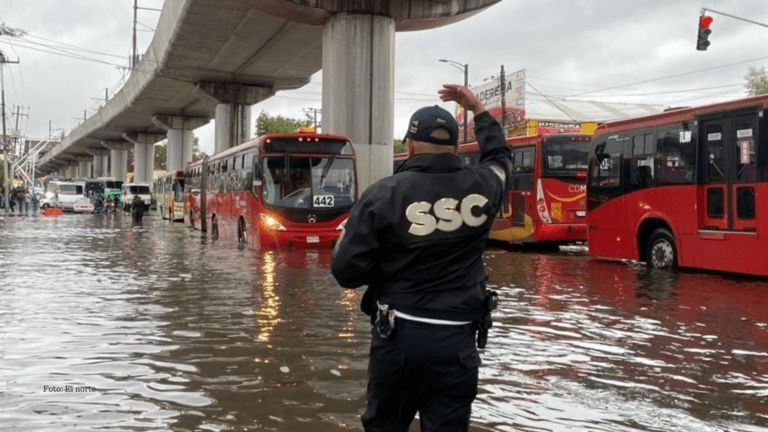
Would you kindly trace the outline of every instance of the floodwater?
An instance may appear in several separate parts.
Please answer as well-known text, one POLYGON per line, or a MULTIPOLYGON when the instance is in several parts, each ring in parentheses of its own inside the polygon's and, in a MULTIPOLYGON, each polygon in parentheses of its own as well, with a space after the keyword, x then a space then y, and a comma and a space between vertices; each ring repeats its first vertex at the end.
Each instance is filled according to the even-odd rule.
MULTIPOLYGON (((211 241, 196 231, 160 219, 152 212, 139 227, 125 215, 0 216, 0 430, 27 431, 324 431, 361 430, 359 418, 364 408, 369 323, 357 309, 361 293, 339 288, 329 272, 329 251, 252 251, 225 240, 211 241)), ((500 305, 483 358, 479 395, 473 407, 472 431, 768 431, 768 281, 705 274, 649 271, 642 266, 595 260, 582 253, 538 253, 492 248, 485 253, 490 282, 500 294, 500 305)))

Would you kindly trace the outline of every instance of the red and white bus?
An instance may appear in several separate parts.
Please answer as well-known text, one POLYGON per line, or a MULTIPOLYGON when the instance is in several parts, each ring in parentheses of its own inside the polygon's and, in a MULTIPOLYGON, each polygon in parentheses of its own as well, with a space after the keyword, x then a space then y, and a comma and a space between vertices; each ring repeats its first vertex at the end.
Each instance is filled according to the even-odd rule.
POLYGON ((671 110, 654 115, 604 124, 595 131, 590 154, 587 192, 589 251, 595 257, 644 261, 653 268, 683 267, 768 276, 768 262, 765 255, 768 243, 768 94, 734 101, 698 107, 671 110))
MULTIPOLYGON (((513 162, 512 187, 509 191, 501 211, 495 220, 488 238, 498 241, 513 244, 553 246, 586 241, 586 173, 591 134, 579 133, 559 133, 507 138, 507 144, 511 149, 513 162)), ((478 143, 460 144, 457 154, 465 166, 479 163, 480 153, 478 143)), ((395 171, 407 158, 407 154, 402 153, 394 156, 395 171)))
POLYGON ((194 227, 202 227, 203 219, 213 238, 231 238, 255 247, 329 247, 335 244, 347 219, 349 210, 357 199, 356 159, 352 145, 347 137, 312 133, 286 133, 264 135, 215 155, 188 164, 185 171, 187 208, 185 221, 194 227))

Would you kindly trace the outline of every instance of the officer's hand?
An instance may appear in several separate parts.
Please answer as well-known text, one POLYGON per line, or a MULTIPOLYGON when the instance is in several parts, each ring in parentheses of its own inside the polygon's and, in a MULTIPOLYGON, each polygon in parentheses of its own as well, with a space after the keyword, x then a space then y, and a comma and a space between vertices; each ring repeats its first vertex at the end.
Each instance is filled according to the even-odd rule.
POLYGON ((476 115, 486 110, 483 104, 470 89, 464 86, 449 84, 444 84, 442 89, 437 90, 441 100, 445 102, 450 101, 455 101, 465 109, 471 111, 476 115))

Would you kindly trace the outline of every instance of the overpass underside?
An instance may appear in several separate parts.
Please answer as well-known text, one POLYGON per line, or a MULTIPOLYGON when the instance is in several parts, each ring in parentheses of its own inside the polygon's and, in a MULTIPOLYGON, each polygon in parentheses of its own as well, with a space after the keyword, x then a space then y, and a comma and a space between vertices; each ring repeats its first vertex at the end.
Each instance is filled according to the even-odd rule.
POLYGON ((421 30, 447 25, 477 13, 500 0, 398 0, 382 1, 356 0, 166 0, 152 42, 120 91, 96 113, 87 119, 42 157, 39 166, 43 172, 61 171, 61 162, 77 167, 78 175, 125 177, 127 150, 134 149, 135 181, 150 182, 154 159, 153 145, 164 139, 168 140, 167 169, 182 169, 191 159, 192 131, 215 118, 215 151, 219 152, 249 139, 253 130, 250 115, 251 106, 274 95, 277 91, 295 89, 307 84, 314 73, 323 69, 322 124, 324 132, 349 136, 355 146, 360 163, 361 190, 375 180, 391 173, 394 105, 394 47, 396 31, 421 30))

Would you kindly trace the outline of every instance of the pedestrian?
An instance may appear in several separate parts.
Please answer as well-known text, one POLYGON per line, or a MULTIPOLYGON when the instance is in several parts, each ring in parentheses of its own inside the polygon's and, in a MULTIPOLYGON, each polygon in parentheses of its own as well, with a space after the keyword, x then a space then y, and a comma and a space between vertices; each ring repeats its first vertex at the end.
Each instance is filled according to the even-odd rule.
POLYGON ((24 204, 25 214, 29 214, 29 209, 31 205, 31 201, 32 195, 29 191, 29 190, 25 188, 24 191, 24 204))
POLYGON ((32 209, 33 214, 37 214, 40 200, 41 197, 39 193, 33 191, 31 199, 32 209))
POLYGON ((137 222, 142 222, 143 214, 146 209, 145 207, 145 203, 143 202, 138 194, 134 194, 131 206, 131 211, 133 216, 133 220, 137 222))
POLYGON ((16 195, 16 199, 18 204, 18 213, 22 214, 23 210, 24 203, 25 197, 25 193, 23 188, 18 188, 16 195))
POLYGON ((10 209, 11 212, 14 212, 14 208, 16 203, 16 192, 17 194, 16 188, 13 188, 10 193, 10 196, 8 200, 9 201, 10 209))
POLYGON ((353 288, 368 285, 360 308, 371 317, 372 326, 366 406, 362 421, 365 431, 407 431, 418 411, 422 431, 468 431, 472 405, 477 393, 480 359, 477 347, 483 348, 496 293, 487 289, 482 255, 494 217, 500 209, 511 169, 511 157, 500 125, 486 110, 483 104, 466 86, 445 85, 438 92, 442 101, 454 101, 474 114, 475 130, 480 148, 479 165, 465 167, 456 155, 458 140, 458 123, 449 112, 437 106, 421 108, 412 115, 405 140, 409 157, 394 175, 381 179, 367 188, 353 207, 332 257, 332 273, 342 287, 353 288))

